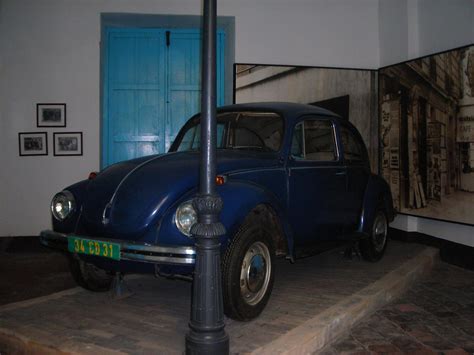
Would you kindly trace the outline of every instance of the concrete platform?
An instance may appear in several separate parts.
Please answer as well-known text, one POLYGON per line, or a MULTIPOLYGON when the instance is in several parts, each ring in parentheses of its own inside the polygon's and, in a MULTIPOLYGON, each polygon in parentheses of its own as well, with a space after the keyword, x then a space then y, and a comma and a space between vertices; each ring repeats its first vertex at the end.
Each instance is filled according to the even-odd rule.
MULTIPOLYGON (((298 354, 310 354, 318 351, 348 329, 356 322, 400 295, 417 279, 430 271, 437 260, 437 250, 414 244, 406 244, 392 241, 383 260, 374 264, 355 259, 350 261, 344 258, 341 252, 332 252, 319 256, 298 260, 294 266, 281 259, 277 264, 274 291, 267 307, 260 317, 250 322, 244 323, 226 319, 226 329, 230 337, 231 353, 273 354, 277 353, 298 354)), ((113 301, 108 294, 93 293, 77 288, 30 300, 6 305, 0 307, 0 353, 29 353, 154 354, 158 353, 179 354, 184 352, 184 335, 188 329, 191 284, 183 281, 176 281, 146 276, 133 276, 128 283, 136 294, 126 299, 113 301)))

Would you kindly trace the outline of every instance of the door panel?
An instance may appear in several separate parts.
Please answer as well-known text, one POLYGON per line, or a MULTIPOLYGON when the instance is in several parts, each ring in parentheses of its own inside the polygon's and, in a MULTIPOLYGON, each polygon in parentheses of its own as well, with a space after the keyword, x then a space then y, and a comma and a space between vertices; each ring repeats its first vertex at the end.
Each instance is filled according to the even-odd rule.
POLYGON ((154 154, 164 150, 164 79, 165 75, 163 43, 163 30, 137 30, 113 29, 108 32, 108 58, 106 99, 104 103, 106 125, 104 125, 103 165, 109 165, 119 161, 130 159, 143 155, 154 154))
POLYGON ((163 134, 164 128, 164 124, 163 120, 158 119, 163 114, 160 115, 164 110, 159 90, 137 90, 136 95, 138 102, 138 116, 136 122, 138 140, 136 147, 136 152, 137 156, 157 154, 163 149, 163 143, 164 139, 163 134))
POLYGON ((170 91, 169 117, 169 121, 167 127, 167 150, 170 147, 180 129, 191 116, 199 112, 200 102, 200 91, 196 90, 191 90, 187 91, 178 89, 170 91))
POLYGON ((346 183, 345 168, 336 165, 330 166, 320 166, 316 163, 304 163, 294 162, 290 168, 289 187, 289 210, 290 222, 294 231, 296 246, 311 245, 326 239, 335 239, 340 231, 342 213, 342 208, 345 199, 346 183))
POLYGON ((190 117, 199 111, 200 97, 200 36, 199 31, 181 31, 179 32, 172 32, 170 36, 170 47, 168 52, 169 74, 169 107, 166 137, 166 149, 168 149, 175 138, 179 130, 190 117))
MULTIPOLYGON (((189 118, 200 111, 201 75, 201 62, 200 58, 201 42, 200 30, 174 30, 170 32, 170 44, 168 52, 168 70, 169 74, 168 79, 168 114, 166 126, 166 145, 165 149, 168 150, 180 129, 189 118)), ((217 47, 217 101, 218 106, 223 104, 224 93, 223 88, 224 70, 223 59, 223 47, 224 33, 218 30, 217 47)))
POLYGON ((140 37, 136 38, 135 56, 136 64, 136 82, 139 84, 145 84, 158 85, 165 74, 163 68, 160 68, 160 61, 163 61, 164 53, 162 46, 163 44, 163 31, 153 31, 153 34, 145 37, 140 37))
MULTIPOLYGON (((105 78, 104 82, 102 148, 102 167, 121 161, 142 156, 166 152, 169 148, 180 128, 191 116, 200 111, 200 31, 196 29, 114 29, 107 29, 106 58, 104 72, 105 78)), ((224 104, 224 53, 225 33, 218 30, 217 55, 217 90, 218 105, 224 104)))
POLYGON ((114 86, 120 84, 133 84, 134 82, 135 57, 134 52, 136 39, 135 38, 124 33, 111 33, 109 39, 110 51, 109 56, 110 84, 114 86))
POLYGON ((368 154, 362 139, 356 130, 348 125, 342 124, 340 127, 340 134, 342 143, 342 147, 344 155, 344 161, 347 171, 347 199, 344 205, 344 212, 345 218, 344 223, 347 233, 355 231, 359 223, 362 213, 364 196, 370 174, 370 167, 368 161, 368 154))
POLYGON ((355 232, 359 224, 362 213, 364 196, 367 185, 370 172, 366 168, 363 164, 346 164, 348 183, 348 197, 345 204, 344 213, 346 217, 344 224, 345 224, 347 233, 355 232))
POLYGON ((114 120, 114 124, 112 127, 111 138, 111 142, 114 148, 110 153, 111 161, 116 161, 121 157, 131 156, 135 155, 135 145, 131 139, 130 140, 131 134, 130 133, 134 132, 134 117, 135 95, 133 90, 121 90, 117 89, 112 91, 111 96, 111 102, 113 102, 110 113, 114 120))
POLYGON ((336 142, 335 124, 330 119, 307 116, 294 127, 291 148, 291 157, 288 164, 289 176, 289 210, 290 220, 295 236, 295 246, 305 246, 315 244, 328 239, 336 239, 337 235, 341 233, 342 209, 346 196, 346 169, 341 163, 336 142))

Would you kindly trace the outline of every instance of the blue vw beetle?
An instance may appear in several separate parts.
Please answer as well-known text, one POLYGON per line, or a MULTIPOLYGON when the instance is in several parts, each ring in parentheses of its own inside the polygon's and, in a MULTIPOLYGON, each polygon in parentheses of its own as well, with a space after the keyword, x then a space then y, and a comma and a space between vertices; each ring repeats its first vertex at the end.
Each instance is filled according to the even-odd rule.
MULTIPOLYGON (((388 225, 395 215, 389 186, 381 177, 371 174, 367 150, 360 135, 353 125, 329 111, 313 106, 285 103, 258 103, 233 105, 220 108, 217 114, 217 163, 216 190, 224 202, 220 218, 226 229, 226 235, 221 237, 224 312, 233 319, 248 320, 257 316, 264 308, 270 296, 274 278, 274 260, 276 256, 285 256, 292 261, 298 256, 343 243, 356 243, 364 260, 378 261, 386 250, 388 225)), ((40 240, 44 245, 70 251, 71 269, 78 284, 92 291, 110 290, 115 273, 146 272, 172 277, 192 277, 195 258, 194 240, 189 231, 198 218, 191 202, 197 192, 199 172, 200 118, 197 114, 184 125, 167 154, 144 157, 114 164, 82 181, 68 187, 54 196, 51 204, 53 231, 42 231, 40 240)))

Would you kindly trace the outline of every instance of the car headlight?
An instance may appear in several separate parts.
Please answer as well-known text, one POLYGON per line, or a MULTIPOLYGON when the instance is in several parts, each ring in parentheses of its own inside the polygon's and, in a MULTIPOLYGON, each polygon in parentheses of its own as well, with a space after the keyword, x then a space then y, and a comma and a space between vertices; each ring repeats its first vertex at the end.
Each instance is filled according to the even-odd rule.
POLYGON ((191 228, 197 221, 197 213, 192 205, 192 201, 186 201, 179 206, 176 211, 174 219, 175 224, 179 231, 187 236, 191 236, 190 232, 191 228))
POLYGON ((62 221, 66 219, 74 210, 76 205, 74 197, 72 193, 66 190, 58 193, 53 197, 51 204, 51 210, 53 215, 57 220, 62 221))

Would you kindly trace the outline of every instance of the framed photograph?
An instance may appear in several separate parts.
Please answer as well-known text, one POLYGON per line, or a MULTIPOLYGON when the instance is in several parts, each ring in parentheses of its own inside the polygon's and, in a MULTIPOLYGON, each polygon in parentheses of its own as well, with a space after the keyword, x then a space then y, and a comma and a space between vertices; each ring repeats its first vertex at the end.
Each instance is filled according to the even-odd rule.
POLYGON ((395 208, 403 214, 469 225, 474 224, 474 45, 471 45, 385 67, 379 70, 379 90, 380 135, 382 163, 380 171, 391 187, 395 208))
POLYGON ((50 103, 37 103, 37 127, 66 127, 66 104, 50 103))
POLYGON ((33 156, 48 155, 48 149, 47 132, 19 132, 19 156, 33 156))
POLYGON ((59 133, 54 133, 53 138, 54 156, 82 156, 83 152, 82 141, 82 132, 63 132, 59 133))

